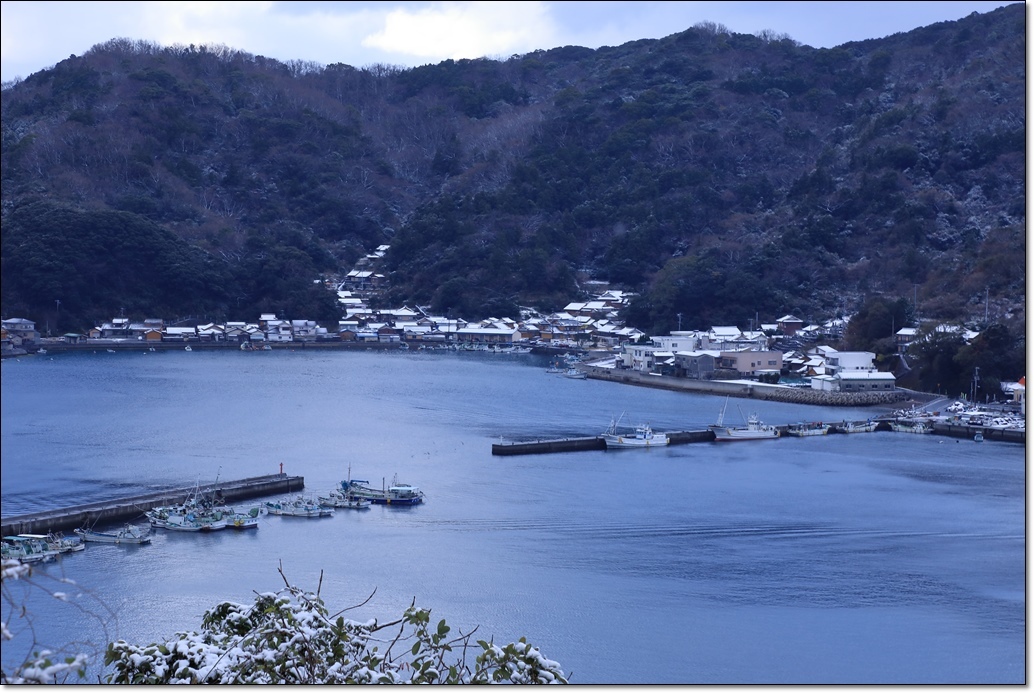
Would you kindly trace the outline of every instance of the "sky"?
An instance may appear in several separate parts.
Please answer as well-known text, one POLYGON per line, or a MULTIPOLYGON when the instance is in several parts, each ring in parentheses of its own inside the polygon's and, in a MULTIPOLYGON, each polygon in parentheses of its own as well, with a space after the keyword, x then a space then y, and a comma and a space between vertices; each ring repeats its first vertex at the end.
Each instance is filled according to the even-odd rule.
POLYGON ((835 1, 755 2, 749 1, 619 2, 576 1, 366 2, 181 1, 121 2, 3 0, 0 4, 0 49, 2 82, 24 77, 113 38, 147 40, 163 45, 222 45, 282 61, 299 60, 322 64, 342 63, 356 67, 383 64, 411 67, 451 59, 487 57, 497 59, 560 46, 615 46, 632 40, 660 38, 686 30, 702 20, 722 24, 734 33, 753 34, 767 29, 814 47, 830 47, 853 41, 882 37, 942 21, 956 20, 975 12, 984 13, 1012 3, 991 1, 835 1))

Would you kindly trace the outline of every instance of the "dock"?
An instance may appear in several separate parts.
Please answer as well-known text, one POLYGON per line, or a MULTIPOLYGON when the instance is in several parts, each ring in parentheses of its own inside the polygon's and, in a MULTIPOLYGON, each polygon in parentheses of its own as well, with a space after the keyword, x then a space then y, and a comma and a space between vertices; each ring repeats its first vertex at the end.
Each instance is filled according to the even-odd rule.
MULTIPOLYGON (((501 456, 539 454, 596 450, 607 450, 603 436, 586 437, 492 444, 492 454, 501 456)), ((704 431, 684 431, 667 433, 670 445, 686 444, 696 442, 709 442, 714 440, 714 431, 706 430, 704 431)))
POLYGON ((38 534, 128 522, 139 519, 145 511, 161 506, 181 503, 197 491, 219 497, 227 503, 264 496, 296 492, 304 489, 304 477, 275 474, 232 481, 170 489, 158 492, 52 510, 43 511, 0 519, 0 534, 8 536, 26 533, 38 534))

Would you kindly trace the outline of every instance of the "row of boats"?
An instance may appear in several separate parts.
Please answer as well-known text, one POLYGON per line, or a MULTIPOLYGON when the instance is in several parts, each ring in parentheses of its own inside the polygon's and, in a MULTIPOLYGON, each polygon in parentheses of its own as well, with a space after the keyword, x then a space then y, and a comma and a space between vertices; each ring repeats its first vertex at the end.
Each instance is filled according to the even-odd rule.
POLYGON ((349 471, 349 477, 340 483, 340 488, 323 495, 301 495, 270 501, 248 508, 237 508, 215 503, 213 499, 202 495, 197 491, 181 504, 154 508, 145 513, 152 527, 175 531, 206 532, 230 528, 240 530, 257 528, 260 517, 267 514, 288 517, 302 517, 311 518, 332 516, 337 509, 366 510, 373 504, 396 505, 416 505, 423 502, 425 496, 421 490, 411 485, 399 483, 396 476, 390 486, 382 485, 381 489, 372 488, 366 480, 353 480, 349 471))
POLYGON ((80 536, 72 537, 66 537, 59 533, 52 532, 45 535, 39 534, 24 534, 4 536, 0 542, 0 558, 5 561, 10 560, 17 560, 23 563, 32 563, 49 561, 61 554, 80 551, 86 548, 80 536))
POLYGON ((0 553, 4 560, 15 559, 25 563, 48 561, 63 553, 83 550, 87 542, 115 544, 147 544, 151 542, 154 528, 177 532, 201 533, 227 529, 244 530, 257 528, 263 515, 276 515, 288 517, 323 517, 333 515, 336 509, 365 510, 374 504, 411 506, 423 503, 425 496, 419 488, 398 482, 397 475, 390 486, 382 485, 381 490, 370 486, 367 481, 351 479, 349 471, 349 478, 339 483, 341 487, 324 495, 312 496, 298 495, 245 508, 228 506, 201 492, 199 486, 181 503, 156 507, 145 512, 149 525, 143 528, 129 523, 114 531, 99 531, 92 528, 75 529, 73 537, 64 537, 61 533, 16 535, 3 537, 0 553))
MULTIPOLYGON (((757 414, 753 413, 744 418, 745 423, 741 426, 725 425, 724 420, 728 399, 715 422, 708 427, 717 442, 772 439, 779 438, 783 433, 779 427, 761 422, 757 414)), ((668 445, 670 440, 667 434, 653 431, 648 423, 634 426, 631 432, 621 432, 619 426, 623 415, 612 421, 609 428, 600 435, 609 449, 661 447, 668 445)), ((826 435, 834 428, 833 424, 821 422, 802 422, 785 426, 785 435, 803 437, 826 435)), ((870 419, 863 422, 843 422, 835 425, 836 431, 842 433, 874 432, 879 422, 870 419)), ((933 428, 922 422, 890 422, 890 427, 892 431, 922 434, 931 433, 933 428)))

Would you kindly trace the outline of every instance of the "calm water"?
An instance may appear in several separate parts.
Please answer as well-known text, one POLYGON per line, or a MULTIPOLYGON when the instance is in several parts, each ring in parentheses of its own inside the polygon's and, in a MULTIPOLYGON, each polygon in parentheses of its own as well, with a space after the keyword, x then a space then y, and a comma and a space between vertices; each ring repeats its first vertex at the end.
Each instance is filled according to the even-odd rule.
MULTIPOLYGON (((282 587, 278 566, 297 584, 314 589, 323 572, 322 594, 333 611, 375 596, 354 618, 395 618, 414 599, 454 627, 507 642, 524 635, 579 683, 1025 683, 1025 459, 1022 445, 887 433, 518 457, 492 457, 492 442, 597 434, 619 413, 660 430, 699 430, 716 419, 722 399, 547 375, 538 357, 482 354, 287 351, 235 353, 80 354, 5 360, 2 365, 2 506, 4 516, 200 482, 284 472, 305 476, 308 491, 328 491, 349 473, 377 484, 393 475, 426 491, 427 504, 409 509, 380 507, 318 520, 266 517, 258 531, 195 536, 158 533, 150 547, 95 546, 42 568, 46 577, 74 579, 71 603, 31 596, 38 641, 52 646, 73 640, 96 644, 118 637, 143 644, 199 627, 203 612, 221 600, 250 602, 254 592, 282 587)), ((874 410, 820 409, 789 404, 739 401, 769 423, 868 417, 874 410)), ((25 634, 2 648, 5 667, 27 647, 25 634)), ((739 417, 731 400, 726 421, 739 417)))

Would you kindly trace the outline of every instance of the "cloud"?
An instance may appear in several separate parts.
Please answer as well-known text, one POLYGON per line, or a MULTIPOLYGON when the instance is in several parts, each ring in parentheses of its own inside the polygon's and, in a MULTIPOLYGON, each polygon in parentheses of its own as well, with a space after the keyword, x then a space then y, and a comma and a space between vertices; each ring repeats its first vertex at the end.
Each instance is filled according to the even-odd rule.
POLYGON ((557 32, 546 4, 542 2, 444 2, 420 9, 396 8, 385 16, 383 29, 366 37, 362 42, 363 46, 379 49, 391 53, 412 55, 432 60, 506 56, 552 46, 557 32))

